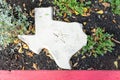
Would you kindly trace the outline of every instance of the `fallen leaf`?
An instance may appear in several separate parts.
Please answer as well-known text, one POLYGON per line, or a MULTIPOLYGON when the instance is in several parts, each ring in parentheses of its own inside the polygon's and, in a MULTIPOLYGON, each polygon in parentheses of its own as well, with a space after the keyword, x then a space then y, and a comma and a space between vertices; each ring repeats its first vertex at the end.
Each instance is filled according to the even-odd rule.
POLYGON ((120 56, 118 56, 119 61, 120 60, 120 56))
POLYGON ((102 2, 104 0, 99 0, 99 2, 102 2))
POLYGON ((38 70, 37 65, 36 63, 33 63, 33 68, 36 70, 38 70))
POLYGON ((34 25, 30 25, 27 32, 26 33, 26 34, 30 34, 30 32, 35 33, 35 29, 34 25))
POLYGON ((77 61, 73 66, 74 67, 76 67, 78 65, 77 61))
POLYGON ((80 14, 76 11, 73 12, 77 15, 80 14))
POLYGON ((64 17, 64 21, 69 22, 69 19, 65 18, 64 17))
POLYGON ((111 20, 115 23, 117 22, 115 20, 111 20))
POLYGON ((86 23, 88 22, 83 22, 84 25, 88 24, 86 23))
POLYGON ((94 37, 94 40, 95 42, 100 40, 99 39, 98 37, 94 37))
POLYGON ((65 12, 63 16, 65 18, 67 15, 65 12))
POLYGON ((15 39, 14 42, 14 44, 17 44, 21 41, 19 39, 15 39))
POLYGON ((23 65, 22 70, 25 70, 25 67, 23 65))
POLYGON ((86 13, 88 10, 88 8, 83 8, 83 12, 86 13))
POLYGON ((23 53, 22 47, 20 47, 18 51, 19 53, 23 53))
POLYGON ((83 14, 81 15, 83 16, 90 16, 90 13, 85 13, 83 14))
POLYGON ((30 31, 32 29, 32 25, 30 25, 28 29, 30 31))
POLYGON ((46 57, 47 55, 50 59, 54 60, 54 58, 52 57, 53 56, 48 53, 46 53, 46 57))
POLYGON ((94 70, 94 68, 90 67, 92 68, 88 68, 87 70, 94 70))
POLYGON ((86 0, 78 0, 82 3, 86 0))
POLYGON ((118 61, 114 61, 114 64, 117 69, 118 67, 118 61))
POLYGON ((23 44, 23 48, 25 49, 29 49, 28 45, 27 44, 23 44))
POLYGON ((95 12, 96 11, 99 9, 95 8, 95 12))
POLYGON ((95 28, 90 31, 95 33, 96 31, 96 29, 95 28))
POLYGON ((32 33, 35 33, 35 27, 33 25, 31 32, 32 30, 32 33))
POLYGON ((105 12, 102 10, 97 11, 98 14, 103 14, 105 12))
POLYGON ((31 57, 33 57, 33 53, 31 52, 27 52, 26 54, 31 57))
POLYGON ((85 59, 86 57, 87 56, 82 56, 81 59, 85 59))
POLYGON ((44 48, 42 50, 44 51, 42 52, 49 53, 48 49, 44 48))
POLYGON ((101 4, 105 7, 105 8, 110 7, 110 3, 105 2, 101 4))
POLYGON ((23 3, 23 7, 26 7, 25 3, 23 3))
POLYGON ((9 5, 9 9, 12 9, 11 5, 10 7, 9 5))
POLYGON ((33 11, 29 11, 31 12, 29 13, 31 17, 34 17, 34 10, 31 10, 33 11))

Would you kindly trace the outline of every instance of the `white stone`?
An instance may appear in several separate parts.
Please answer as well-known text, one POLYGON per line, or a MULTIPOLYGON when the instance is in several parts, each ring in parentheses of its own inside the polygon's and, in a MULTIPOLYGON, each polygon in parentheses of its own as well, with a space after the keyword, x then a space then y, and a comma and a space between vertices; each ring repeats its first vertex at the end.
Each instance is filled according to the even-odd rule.
POLYGON ((30 49, 31 50, 37 54, 44 48, 48 49, 48 50, 53 57, 58 66, 65 69, 71 69, 71 67, 69 61, 72 56, 79 50, 84 46, 86 45, 87 41, 87 35, 83 32, 82 28, 82 24, 76 23, 77 22, 69 23, 65 22, 57 21, 52 20, 52 8, 50 7, 48 8, 36 8, 35 11, 35 20, 36 34, 34 35, 20 35, 18 36, 19 38, 20 39, 26 43, 27 43, 30 49))

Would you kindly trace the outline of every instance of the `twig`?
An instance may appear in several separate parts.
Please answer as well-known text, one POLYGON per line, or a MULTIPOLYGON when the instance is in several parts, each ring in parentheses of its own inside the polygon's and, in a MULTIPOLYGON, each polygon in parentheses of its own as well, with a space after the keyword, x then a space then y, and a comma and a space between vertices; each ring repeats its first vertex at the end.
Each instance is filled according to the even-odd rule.
POLYGON ((113 41, 119 44, 120 44, 120 41, 116 40, 117 39, 112 38, 113 41))

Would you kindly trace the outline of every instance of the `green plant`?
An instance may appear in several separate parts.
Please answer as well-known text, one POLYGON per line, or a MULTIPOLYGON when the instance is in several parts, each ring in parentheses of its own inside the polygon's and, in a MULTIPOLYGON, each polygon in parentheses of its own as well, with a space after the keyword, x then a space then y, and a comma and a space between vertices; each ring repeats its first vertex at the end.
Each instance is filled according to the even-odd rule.
POLYGON ((81 52, 82 54, 87 53, 89 53, 95 56, 96 57, 99 55, 104 55, 107 51, 111 52, 113 50, 113 46, 114 46, 116 45, 112 42, 111 37, 114 36, 107 33, 104 33, 104 30, 100 29, 102 28, 97 28, 93 34, 94 35, 89 36, 91 35, 88 35, 88 40, 87 45, 82 48, 81 52))
POLYGON ((4 0, 0 0, 0 45, 2 45, 4 47, 9 44, 9 43, 13 41, 17 34, 22 34, 26 32, 24 31, 26 31, 29 24, 27 21, 27 19, 25 15, 23 13, 20 7, 19 6, 15 6, 15 4, 13 9, 10 5, 11 4, 9 4, 4 0))
POLYGON ((58 6, 60 10, 57 14, 60 16, 61 16, 65 13, 69 14, 67 15, 72 15, 72 13, 75 13, 76 15, 81 14, 82 15, 84 11, 84 8, 86 8, 86 4, 88 4, 88 5, 92 3, 89 1, 84 4, 84 3, 79 1, 78 3, 76 0, 54 0, 53 4, 58 6))
POLYGON ((111 3, 112 11, 116 14, 120 15, 120 0, 105 0, 103 1, 110 2, 111 3))

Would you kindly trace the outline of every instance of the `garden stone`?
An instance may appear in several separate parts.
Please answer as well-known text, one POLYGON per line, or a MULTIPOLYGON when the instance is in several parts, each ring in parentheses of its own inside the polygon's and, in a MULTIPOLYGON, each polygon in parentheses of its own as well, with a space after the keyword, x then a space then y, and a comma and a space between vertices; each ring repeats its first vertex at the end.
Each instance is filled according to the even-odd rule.
POLYGON ((55 61, 60 68, 68 69, 72 69, 71 68, 69 61, 72 56, 79 50, 84 46, 86 45, 87 41, 87 35, 83 32, 82 28, 82 24, 81 24, 74 22, 71 23, 58 21, 54 21, 52 18, 52 8, 50 7, 46 8, 36 8, 35 11, 35 23, 36 31, 35 35, 18 35, 19 39, 20 39, 26 43, 28 44, 30 50, 31 50, 37 54, 39 54, 42 49, 44 48, 48 49, 49 52, 53 57, 55 61))

